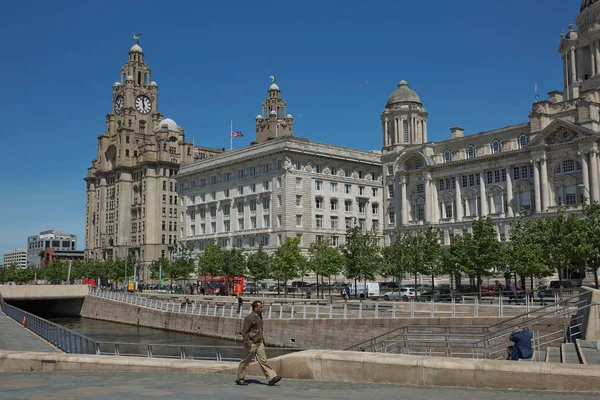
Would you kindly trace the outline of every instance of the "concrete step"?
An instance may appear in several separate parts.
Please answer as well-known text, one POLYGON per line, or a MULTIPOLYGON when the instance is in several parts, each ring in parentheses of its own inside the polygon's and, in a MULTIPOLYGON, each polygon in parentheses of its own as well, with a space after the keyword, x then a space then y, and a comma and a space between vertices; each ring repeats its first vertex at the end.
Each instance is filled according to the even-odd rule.
POLYGON ((571 364, 580 364, 580 360, 577 351, 576 347, 574 343, 561 343, 561 359, 562 363, 571 364))
POLYGON ((578 349, 580 352, 580 357, 584 364, 595 365, 600 365, 600 341, 589 341, 577 339, 578 349))
POLYGON ((545 360, 546 362, 561 363, 561 351, 560 347, 548 346, 546 350, 546 355, 545 360))

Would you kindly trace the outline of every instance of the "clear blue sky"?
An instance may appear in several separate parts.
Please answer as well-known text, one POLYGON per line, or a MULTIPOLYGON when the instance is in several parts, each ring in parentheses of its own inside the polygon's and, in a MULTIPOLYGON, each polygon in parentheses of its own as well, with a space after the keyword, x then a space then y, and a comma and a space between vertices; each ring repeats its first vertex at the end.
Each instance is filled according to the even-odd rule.
POLYGON ((398 81, 406 79, 429 111, 429 141, 448 139, 450 126, 461 125, 469 134, 527 121, 537 80, 543 100, 549 90, 562 90, 561 58, 557 51, 561 33, 579 12, 580 0, 426 1, 351 1, 307 0, 290 2, 220 1, 36 1, 4 1, 0 15, 0 75, 3 79, 0 91, 1 138, 0 177, 0 252, 26 246, 26 237, 48 229, 61 229, 78 235, 78 248, 84 249, 85 173, 96 153, 97 136, 105 128, 105 116, 111 109, 112 83, 118 80, 120 68, 126 61, 133 31, 143 33, 140 43, 159 87, 159 110, 185 128, 186 138, 210 147, 228 147, 230 118, 246 136, 233 140, 236 147, 249 144, 254 135, 254 121, 270 83, 268 77, 275 72, 290 113, 295 116, 294 134, 319 141, 369 150, 381 148, 380 114, 398 81))

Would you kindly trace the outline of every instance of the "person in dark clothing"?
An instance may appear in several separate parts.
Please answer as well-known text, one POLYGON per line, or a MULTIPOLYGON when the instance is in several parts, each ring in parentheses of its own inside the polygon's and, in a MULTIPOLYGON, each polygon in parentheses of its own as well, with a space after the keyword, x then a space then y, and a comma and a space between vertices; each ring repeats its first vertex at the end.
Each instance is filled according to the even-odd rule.
POLYGON ((521 327, 517 327, 511 334, 509 338, 514 344, 513 346, 509 346, 507 350, 508 350, 509 354, 508 359, 511 360, 527 359, 531 359, 533 355, 532 344, 532 333, 525 329, 519 328, 521 327))
POLYGON ((243 300, 241 296, 241 295, 238 294, 237 298, 238 306, 238 311, 239 313, 243 305, 243 300))

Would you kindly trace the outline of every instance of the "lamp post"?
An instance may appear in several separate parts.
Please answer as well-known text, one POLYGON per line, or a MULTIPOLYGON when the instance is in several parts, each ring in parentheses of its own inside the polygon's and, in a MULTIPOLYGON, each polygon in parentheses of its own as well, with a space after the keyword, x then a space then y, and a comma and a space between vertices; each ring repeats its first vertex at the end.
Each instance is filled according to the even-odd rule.
POLYGON ((586 191, 588 195, 588 198, 590 201, 591 204, 591 195, 589 189, 583 184, 578 184, 577 186, 582 188, 586 191))
POLYGON ((127 240, 125 243, 125 248, 126 252, 125 257, 125 262, 124 279, 124 291, 127 290, 127 263, 128 255, 127 240))

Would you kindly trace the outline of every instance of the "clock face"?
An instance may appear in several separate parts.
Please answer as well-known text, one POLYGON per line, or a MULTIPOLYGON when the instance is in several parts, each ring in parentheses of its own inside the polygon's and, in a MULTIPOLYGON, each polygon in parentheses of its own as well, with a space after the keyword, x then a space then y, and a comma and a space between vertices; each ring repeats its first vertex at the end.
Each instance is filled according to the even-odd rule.
POLYGON ((141 95, 136 98, 135 104, 136 110, 140 113, 145 115, 150 113, 152 108, 152 104, 150 98, 144 95, 141 95))
POLYGON ((115 101, 114 109, 116 114, 119 115, 121 114, 124 104, 124 100, 122 96, 117 96, 116 100, 115 101))

